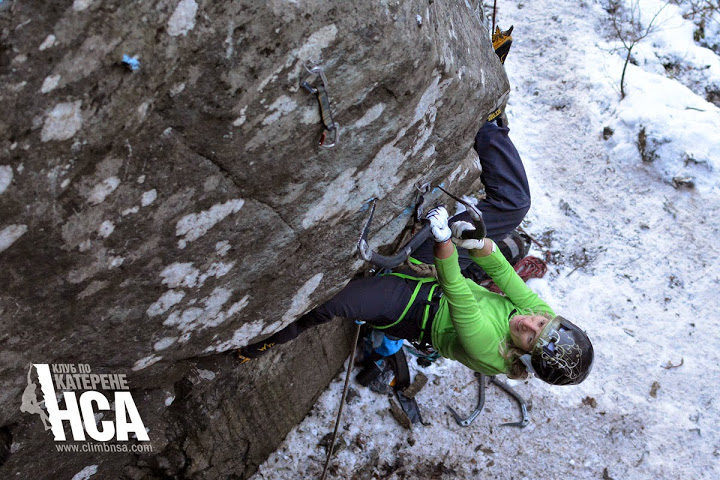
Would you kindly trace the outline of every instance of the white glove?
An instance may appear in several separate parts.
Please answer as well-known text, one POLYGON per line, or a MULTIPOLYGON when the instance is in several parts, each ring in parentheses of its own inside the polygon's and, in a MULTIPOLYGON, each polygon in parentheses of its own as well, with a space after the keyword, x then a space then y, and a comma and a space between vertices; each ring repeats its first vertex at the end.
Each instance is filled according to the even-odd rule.
POLYGON ((429 211, 426 218, 430 222, 432 234, 436 242, 441 243, 446 241, 451 238, 452 233, 448 224, 448 212, 444 206, 439 206, 429 211))
POLYGON ((472 236, 471 232, 476 230, 475 226, 472 223, 464 221, 455 221, 451 227, 452 233, 452 241, 459 247, 470 249, 475 249, 479 250, 484 247, 485 239, 468 238, 472 236))

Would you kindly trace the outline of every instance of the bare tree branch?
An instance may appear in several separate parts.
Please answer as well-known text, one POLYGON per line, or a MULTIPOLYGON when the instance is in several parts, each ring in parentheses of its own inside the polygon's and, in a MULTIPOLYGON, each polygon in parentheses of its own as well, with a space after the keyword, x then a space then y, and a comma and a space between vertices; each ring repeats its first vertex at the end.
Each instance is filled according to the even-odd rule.
POLYGON ((628 65, 631 59, 633 49, 638 43, 659 30, 659 21, 660 15, 670 2, 665 2, 659 10, 655 13, 647 24, 643 25, 641 12, 638 0, 606 0, 604 7, 609 14, 612 26, 615 33, 622 44, 625 52, 625 59, 621 75, 620 84, 620 89, 621 99, 625 99, 625 79, 628 65))

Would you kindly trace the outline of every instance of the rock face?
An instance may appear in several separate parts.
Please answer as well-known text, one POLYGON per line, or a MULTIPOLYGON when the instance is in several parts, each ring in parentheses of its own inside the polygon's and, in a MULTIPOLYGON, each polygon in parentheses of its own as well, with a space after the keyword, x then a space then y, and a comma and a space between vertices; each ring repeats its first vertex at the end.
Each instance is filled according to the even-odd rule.
POLYGON ((159 0, 151 1, 74 0, 48 3, 5 0, 0 3, 0 233, 0 468, 5 478, 70 478, 81 471, 111 477, 246 478, 309 407, 340 367, 349 349, 348 330, 341 325, 326 326, 254 364, 235 365, 232 349, 271 334, 338 291, 363 265, 353 255, 369 197, 378 198, 373 245, 390 244, 407 221, 417 182, 444 183, 464 193, 477 177, 478 164, 471 149, 475 132, 509 86, 493 50, 477 1, 336 2, 159 0), (31 363, 88 364, 96 372, 126 373, 149 433, 154 452, 59 454, 36 417, 18 409, 31 363), (317 145, 323 131, 317 97, 299 86, 303 77, 318 85, 318 77, 308 75, 305 64, 324 68, 332 113, 341 130, 336 147, 328 150, 317 145))

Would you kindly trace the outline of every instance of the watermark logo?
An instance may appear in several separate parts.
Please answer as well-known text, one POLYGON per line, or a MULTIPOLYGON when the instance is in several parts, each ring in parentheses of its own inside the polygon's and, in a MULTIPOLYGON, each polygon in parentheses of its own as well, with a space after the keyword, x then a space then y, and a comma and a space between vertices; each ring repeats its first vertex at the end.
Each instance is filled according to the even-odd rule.
POLYGON ((20 411, 39 415, 46 430, 51 430, 56 442, 67 441, 64 429, 64 422, 69 422, 72 435, 71 441, 86 441, 86 435, 97 442, 118 441, 129 441, 133 433, 139 441, 149 441, 149 437, 130 392, 125 374, 93 374, 88 364, 32 364, 29 369, 27 377, 28 384, 23 393, 20 411), (97 422, 95 414, 107 412, 115 410, 115 419, 97 422), (37 387, 32 377, 33 367, 37 372, 37 376, 43 400, 38 400, 37 387), (61 409, 56 392, 62 392, 65 408, 61 409), (113 394, 114 409, 112 409, 104 391, 113 394))

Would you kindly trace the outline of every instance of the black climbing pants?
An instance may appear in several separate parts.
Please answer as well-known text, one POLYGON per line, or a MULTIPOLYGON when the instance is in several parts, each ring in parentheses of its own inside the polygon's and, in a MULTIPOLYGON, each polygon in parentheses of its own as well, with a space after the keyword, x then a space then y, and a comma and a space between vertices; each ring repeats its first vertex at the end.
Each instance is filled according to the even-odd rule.
MULTIPOLYGON (((307 329, 328 322, 334 318, 339 317, 363 321, 374 327, 385 327, 394 323, 400 318, 407 306, 417 285, 417 281, 391 275, 370 277, 353 280, 342 290, 331 299, 307 313, 291 324, 262 341, 243 348, 242 353, 248 356, 255 356, 260 353, 265 345, 286 343, 294 339, 307 329)), ((417 340, 420 335, 423 315, 426 303, 421 300, 427 297, 431 283, 423 285, 413 304, 401 322, 382 330, 386 334, 409 340, 417 340)), ((435 312, 431 311, 426 330, 429 337, 431 320, 435 312)))

